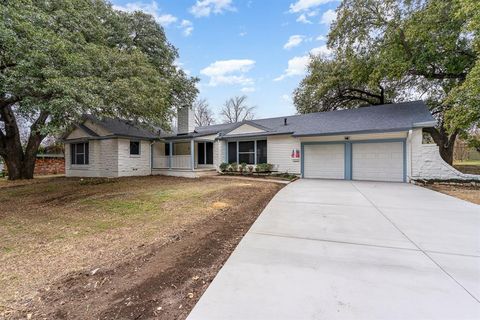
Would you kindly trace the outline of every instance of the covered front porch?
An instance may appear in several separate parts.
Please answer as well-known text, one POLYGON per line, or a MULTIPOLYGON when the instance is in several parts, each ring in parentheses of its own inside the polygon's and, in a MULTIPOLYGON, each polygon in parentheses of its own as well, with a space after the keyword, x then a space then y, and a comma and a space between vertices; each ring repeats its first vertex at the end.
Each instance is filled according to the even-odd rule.
POLYGON ((152 174, 159 174, 190 177, 193 176, 199 176, 209 172, 215 172, 214 159, 214 141, 205 139, 181 139, 169 140, 155 142, 152 146, 152 174))

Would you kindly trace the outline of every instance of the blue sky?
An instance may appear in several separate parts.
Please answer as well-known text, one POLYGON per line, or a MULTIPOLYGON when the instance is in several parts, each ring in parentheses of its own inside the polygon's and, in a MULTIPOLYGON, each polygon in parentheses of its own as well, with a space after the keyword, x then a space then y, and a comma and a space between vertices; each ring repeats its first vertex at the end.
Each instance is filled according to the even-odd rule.
POLYGON ((324 42, 331 22, 335 17, 335 9, 339 2, 335 0, 110 0, 116 9, 127 11, 141 10, 153 15, 158 22, 164 26, 168 39, 179 51, 178 65, 188 73, 201 79, 198 86, 200 91, 199 97, 207 99, 210 106, 217 116, 224 101, 232 96, 246 94, 250 105, 256 105, 256 118, 287 115, 296 113, 291 98, 292 93, 304 75, 309 53, 320 54, 329 54, 324 42))

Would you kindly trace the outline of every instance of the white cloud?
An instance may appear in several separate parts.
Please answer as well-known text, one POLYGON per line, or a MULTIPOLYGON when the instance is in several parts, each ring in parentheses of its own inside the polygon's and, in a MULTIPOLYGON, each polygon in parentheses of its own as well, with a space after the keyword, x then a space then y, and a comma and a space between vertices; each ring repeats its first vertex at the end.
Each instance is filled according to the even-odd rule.
POLYGON ((222 13, 225 11, 234 11, 237 9, 232 6, 232 0, 197 0, 195 4, 190 8, 190 12, 196 17, 208 17, 211 13, 218 14, 222 13))
POLYGON ((178 20, 178 18, 170 14, 159 14, 160 10, 158 5, 156 1, 152 1, 149 3, 135 2, 127 3, 123 5, 113 5, 113 9, 126 12, 142 11, 143 12, 152 15, 157 22, 163 26, 168 26, 178 20))
POLYGON ((305 11, 309 11, 311 9, 330 2, 336 1, 338 0, 298 0, 297 2, 290 4, 290 10, 288 10, 292 13, 297 13, 305 11))
POLYGON ((184 30, 182 31, 184 36, 188 36, 192 34, 194 27, 193 29, 193 24, 191 21, 184 19, 183 19, 180 25, 180 28, 184 30))
POLYGON ((326 45, 322 45, 322 46, 314 48, 310 50, 310 54, 315 55, 315 56, 320 55, 328 58, 332 53, 332 52, 326 45))
POLYGON ((299 45, 303 42, 304 38, 304 36, 300 35, 293 35, 291 36, 290 36, 287 42, 283 47, 285 49, 290 49, 299 45))
POLYGON ((316 37, 316 40, 319 41, 326 41, 327 39, 327 37, 323 35, 320 35, 316 37))
POLYGON ((288 66, 287 68, 282 75, 274 79, 274 81, 280 81, 288 77, 305 74, 306 69, 308 64, 310 61, 310 57, 309 55, 305 55, 303 56, 298 56, 294 57, 288 61, 288 66))
POLYGON ((333 10, 329 9, 323 13, 321 18, 320 23, 324 24, 329 25, 336 19, 336 12, 333 10))
POLYGON ((243 37, 247 35, 247 32, 245 31, 243 31, 238 34, 240 35, 238 36, 243 37))
POLYGON ((163 26, 168 26, 173 23, 177 21, 178 19, 178 18, 170 14, 164 14, 159 16, 155 20, 163 26))
POLYGON ((308 19, 306 14, 302 14, 295 20, 298 22, 299 22, 307 24, 311 24, 313 23, 309 20, 308 19))
POLYGON ((200 71, 200 73, 210 78, 209 83, 210 86, 216 86, 222 84, 239 84, 245 87, 252 86, 254 82, 253 79, 246 77, 245 75, 255 64, 255 60, 245 59, 234 59, 230 60, 224 60, 216 61, 200 71))
POLYGON ((241 90, 242 93, 251 93, 256 91, 257 90, 253 87, 243 87, 241 90))

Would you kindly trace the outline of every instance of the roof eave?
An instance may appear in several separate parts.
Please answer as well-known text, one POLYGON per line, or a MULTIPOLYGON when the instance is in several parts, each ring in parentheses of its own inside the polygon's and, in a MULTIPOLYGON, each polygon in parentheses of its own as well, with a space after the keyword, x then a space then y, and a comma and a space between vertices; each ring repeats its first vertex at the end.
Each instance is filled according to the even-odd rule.
POLYGON ((339 135, 358 134, 379 133, 396 132, 400 132, 407 131, 411 129, 411 127, 403 127, 405 128, 384 129, 361 130, 355 131, 330 132, 322 133, 318 133, 296 134, 292 134, 293 137, 302 137, 321 136, 332 136, 339 135))
POLYGON ((420 128, 431 127, 435 127, 437 125, 437 121, 434 120, 432 121, 418 122, 413 124, 413 128, 420 128))

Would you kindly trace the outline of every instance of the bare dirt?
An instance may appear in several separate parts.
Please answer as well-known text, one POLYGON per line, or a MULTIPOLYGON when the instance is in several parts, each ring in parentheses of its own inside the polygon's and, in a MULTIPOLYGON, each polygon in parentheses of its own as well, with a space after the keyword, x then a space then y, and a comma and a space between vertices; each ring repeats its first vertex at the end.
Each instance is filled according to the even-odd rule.
POLYGON ((459 185, 437 184, 433 184, 431 185, 425 185, 424 187, 449 195, 480 205, 480 186, 466 185, 459 185))
MULTIPOLYGON (((255 182, 246 184, 218 179, 201 179, 194 182, 169 178, 156 178, 135 180, 116 183, 89 188, 89 194, 95 194, 95 190, 110 191, 114 188, 117 194, 122 194, 122 189, 137 185, 144 186, 146 182, 169 186, 181 184, 193 186, 198 184, 198 188, 216 188, 214 193, 199 194, 198 210, 202 211, 203 202, 208 208, 208 213, 192 220, 191 214, 184 215, 190 219, 184 223, 175 220, 174 225, 167 228, 157 228, 161 235, 156 237, 157 241, 133 241, 123 246, 128 247, 128 254, 114 255, 99 266, 91 263, 84 267, 64 274, 53 280, 42 283, 36 282, 31 285, 37 292, 31 298, 15 301, 12 308, 4 309, 3 317, 11 319, 114 319, 184 319, 201 296, 243 236, 271 198, 283 185, 273 183, 255 182)), ((50 203, 55 205, 68 206, 72 204, 66 192, 57 192, 49 195, 50 203)), ((52 266, 44 264, 45 271, 52 268, 61 274, 61 265, 52 266)), ((98 250, 94 237, 88 237, 92 250, 98 250)), ((132 225, 128 232, 135 233, 140 225, 132 225)), ((113 228, 102 233, 121 232, 113 228)), ((104 246, 103 250, 108 257, 109 248, 104 246)), ((195 208, 185 206, 185 210, 196 211, 195 208)), ((179 204, 172 200, 171 209, 179 204)), ((19 184, 11 187, 20 188, 25 185, 19 184)), ((161 205, 169 209, 168 202, 161 205)), ((104 241, 99 241, 101 245, 105 246, 104 241)))

